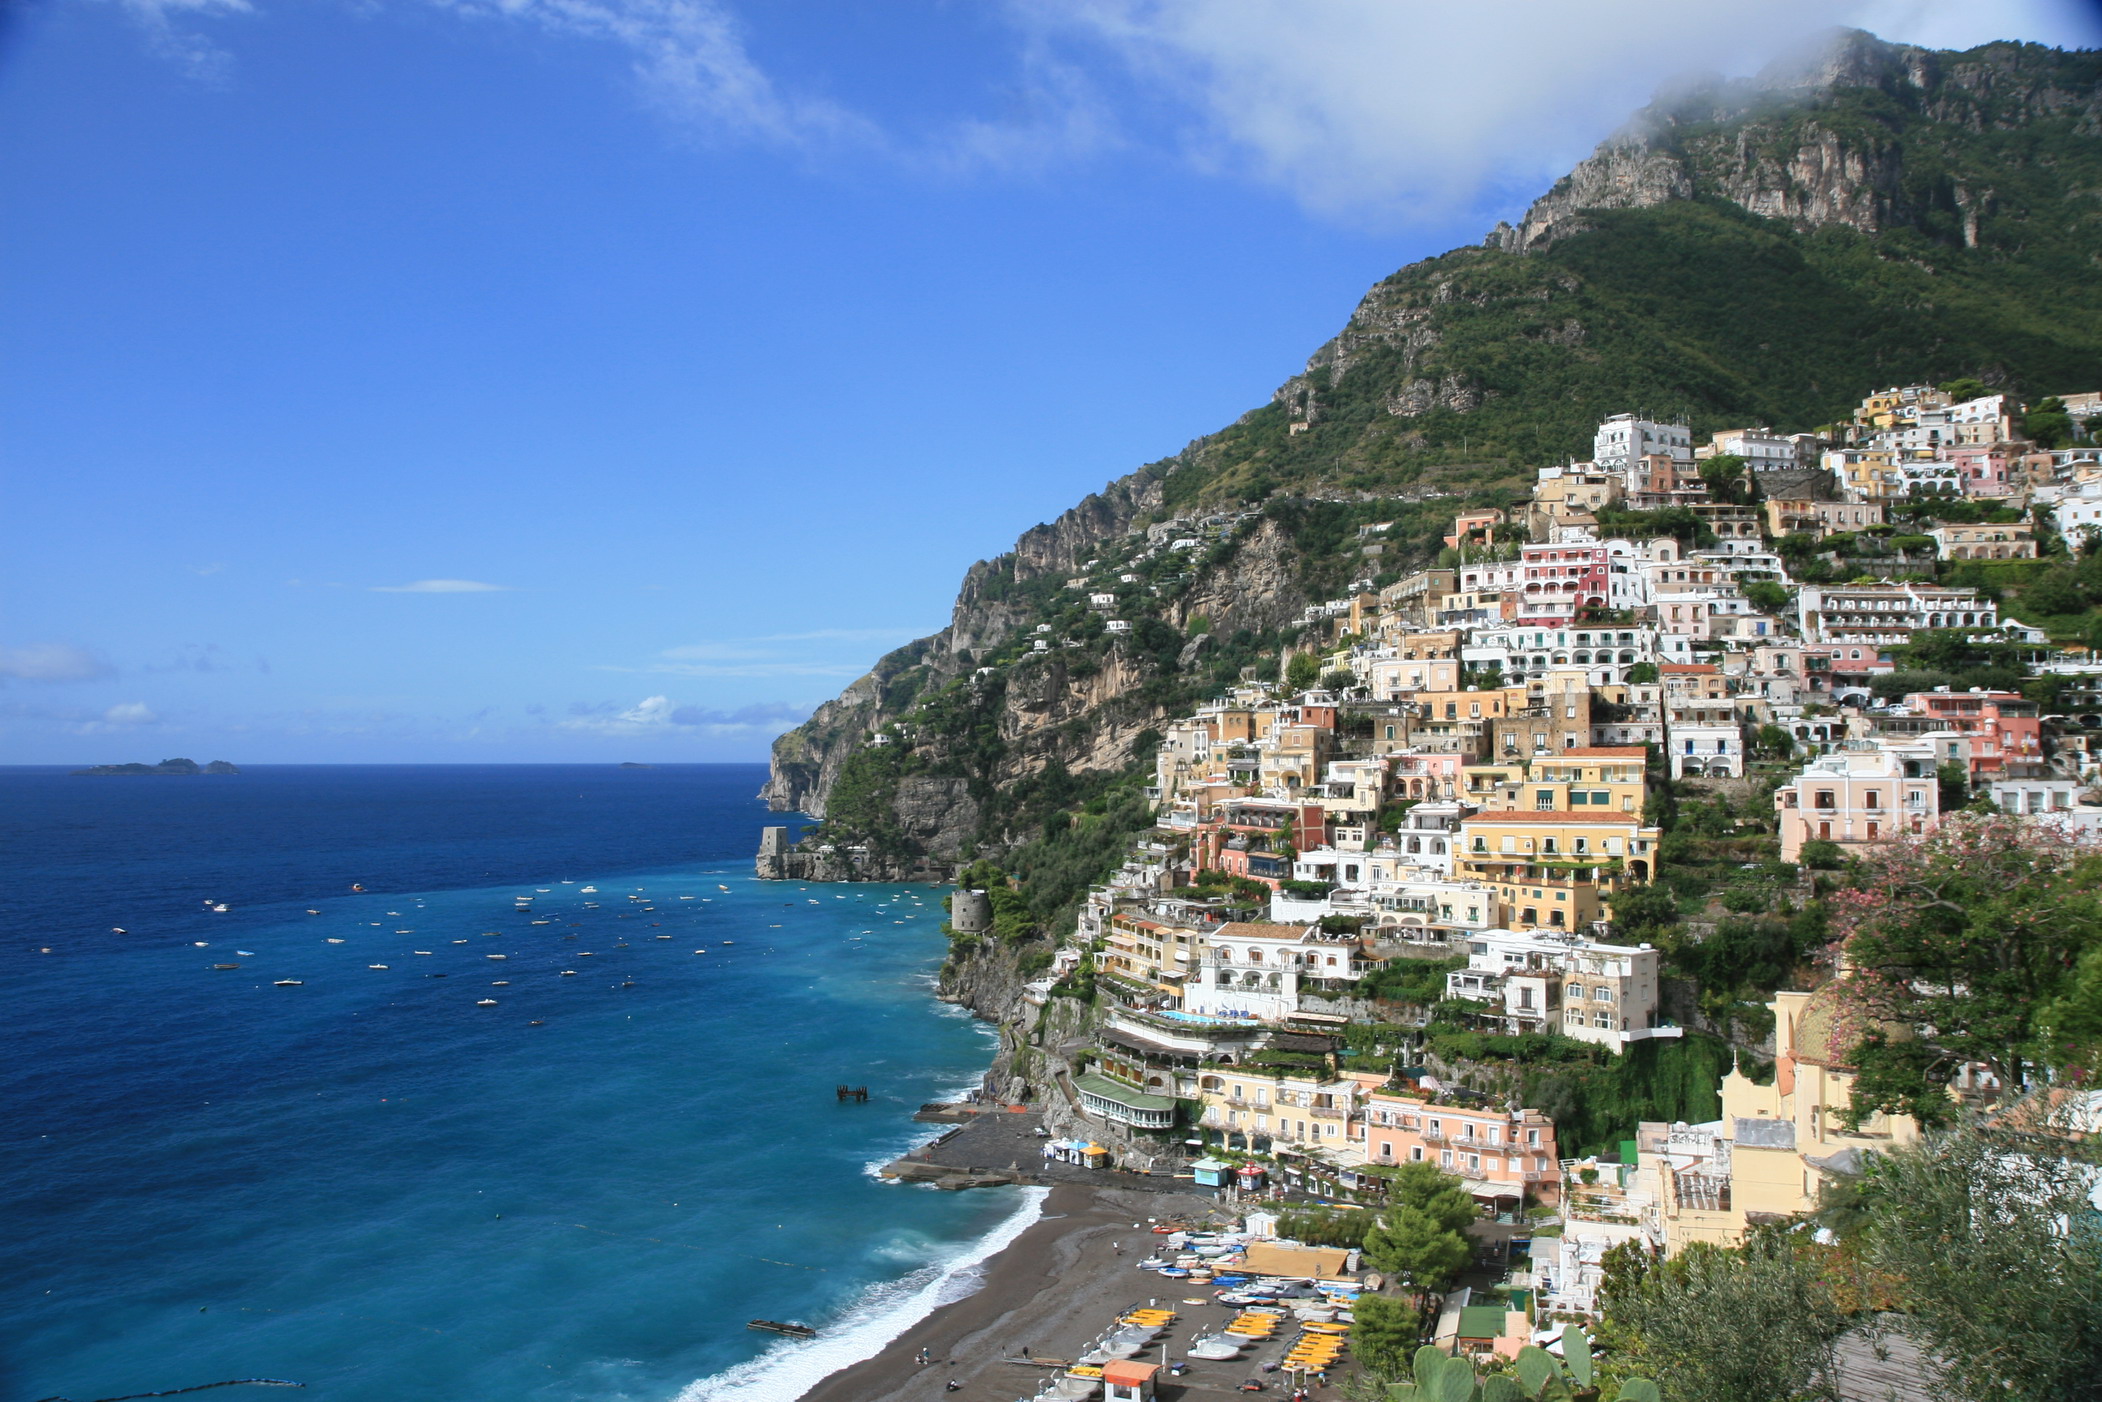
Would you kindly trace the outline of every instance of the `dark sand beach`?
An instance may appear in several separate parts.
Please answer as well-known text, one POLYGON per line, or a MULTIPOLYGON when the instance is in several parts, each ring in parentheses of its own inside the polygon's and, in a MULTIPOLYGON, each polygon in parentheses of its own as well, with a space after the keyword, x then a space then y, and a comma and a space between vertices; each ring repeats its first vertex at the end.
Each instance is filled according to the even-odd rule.
MULTIPOLYGON (((1209 1301, 1210 1287, 1190 1287, 1134 1268, 1160 1240, 1143 1226, 1149 1218, 1201 1220, 1219 1210, 1204 1197, 1061 1185, 1052 1189, 1041 1219, 986 1264, 981 1289, 934 1312, 875 1356, 835 1373, 804 1394, 800 1402, 925 1402, 952 1397, 959 1402, 1011 1402, 1032 1397, 1051 1370, 1013 1362, 1025 1347, 1033 1356, 1072 1359, 1124 1310, 1151 1300, 1182 1315, 1165 1339, 1170 1359, 1181 1362, 1189 1340, 1226 1323, 1234 1311, 1209 1301), (922 1367, 915 1359, 924 1346, 935 1361, 922 1367), (959 1391, 946 1390, 951 1378, 962 1385, 959 1391), (1183 1303, 1203 1295, 1203 1305, 1183 1303)), ((1159 1394, 1168 1402, 1241 1396, 1233 1390, 1260 1367, 1260 1356, 1236 1362, 1197 1362, 1181 1378, 1163 1378, 1159 1394)), ((1157 1346, 1145 1361, 1160 1361, 1157 1346)))

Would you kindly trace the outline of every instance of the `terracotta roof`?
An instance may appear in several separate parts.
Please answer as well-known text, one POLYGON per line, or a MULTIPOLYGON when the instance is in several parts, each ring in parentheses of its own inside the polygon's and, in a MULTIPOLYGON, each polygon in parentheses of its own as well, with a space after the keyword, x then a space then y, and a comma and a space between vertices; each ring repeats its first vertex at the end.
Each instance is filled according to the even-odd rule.
POLYGON ((1284 924, 1269 922, 1229 922, 1210 934, 1208 938, 1215 942, 1220 940, 1244 938, 1302 939, 1310 926, 1284 924))
POLYGON ((1565 750, 1550 758, 1588 757, 1635 758, 1645 758, 1647 753, 1645 746, 1592 746, 1565 750))
POLYGON ((1718 668, 1713 664, 1663 664, 1660 668, 1660 672, 1665 673, 1694 674, 1713 674, 1718 672, 1718 668))

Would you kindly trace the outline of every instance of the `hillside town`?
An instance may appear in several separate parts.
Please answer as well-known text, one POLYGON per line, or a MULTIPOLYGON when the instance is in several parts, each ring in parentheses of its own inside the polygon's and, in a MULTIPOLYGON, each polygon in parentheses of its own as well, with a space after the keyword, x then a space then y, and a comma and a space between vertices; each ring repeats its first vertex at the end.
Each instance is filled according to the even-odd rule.
MULTIPOLYGON (((1667 996, 1666 952, 1628 934, 1631 907, 1670 876, 1665 795, 1722 797, 1766 845, 1738 866, 1814 890, 1817 876, 1894 839, 1929 835, 1955 805, 2019 816, 2086 843, 2102 833, 2102 663, 1962 572, 1980 562, 2031 569, 2045 541, 2076 557, 2102 536, 2102 449, 2025 442, 2010 398, 1913 385, 1869 394, 1850 421, 1813 435, 1733 428, 1697 444, 1685 426, 1618 414, 1599 425, 1592 460, 1542 469, 1529 501, 1456 514, 1437 564, 1377 583, 1387 524, 1357 528, 1367 576, 1341 597, 1312 606, 1272 677, 1250 667, 1239 684, 1161 729, 1146 796, 1154 818, 1025 991, 1037 1010, 1084 991, 1096 1014, 1061 1086, 1092 1162, 1191 1166, 1201 1184, 1377 1203, 1382 1171, 1426 1162, 1459 1179, 1487 1219, 1543 1226, 1518 1284, 1543 1318, 1595 1315, 1606 1253, 1631 1241, 1668 1254, 1812 1211, 1829 1179, 1856 1170, 1864 1154, 1920 1136, 1911 1116, 1848 1114, 1852 1082, 1830 969, 1812 987, 1776 989, 1738 1030, 1714 1119, 1634 1124, 1612 1149, 1580 1152, 1552 1115, 1352 1032, 1397 1018, 1378 986, 1431 982, 1413 1001, 1492 1037, 1564 1037, 1615 1058, 1690 1035, 1667 996), (1925 649, 1983 652, 2021 685, 1905 687, 1925 649)), ((952 898, 951 936, 966 945, 993 933, 999 882, 978 871, 952 898)), ((1154 523, 1141 554, 1194 552, 1237 527, 1233 515, 1154 523)), ((1123 597, 1085 577, 1067 582, 1104 615, 1123 597)), ((2074 424, 2102 412, 2102 396, 2063 399, 2074 424)), ((1954 1094, 1995 1089, 1982 1066, 1959 1075, 1954 1094)), ((1512 1337, 1474 1345, 1515 1350, 1530 1327, 1515 1314, 1512 1337)), ((1028 650, 1059 645, 1044 624, 1028 650)))

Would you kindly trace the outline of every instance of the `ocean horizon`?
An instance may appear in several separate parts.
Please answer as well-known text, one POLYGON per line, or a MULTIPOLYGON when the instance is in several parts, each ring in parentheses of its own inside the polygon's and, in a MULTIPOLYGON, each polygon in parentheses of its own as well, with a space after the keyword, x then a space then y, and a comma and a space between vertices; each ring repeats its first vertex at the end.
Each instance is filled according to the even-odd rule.
POLYGON ((787 821, 756 801, 764 765, 253 766, 234 777, 73 778, 64 767, 0 767, 11 1017, 0 1034, 0 1074, 9 1108, 0 1178, 14 1224, 0 1250, 0 1392, 25 1398, 99 1398, 252 1377, 299 1381, 316 1400, 659 1402, 791 1398, 969 1289, 981 1262, 1037 1216, 1041 1191, 944 1193, 880 1181, 874 1169, 932 1133, 911 1112, 975 1083, 994 1049, 990 1030, 931 995, 945 945, 934 887, 760 882, 750 872, 761 827, 787 821), (821 1338, 800 1344, 745 1329, 751 1317, 808 1321, 821 1338), (869 1086, 869 1104, 839 1103, 840 1083, 869 1086))

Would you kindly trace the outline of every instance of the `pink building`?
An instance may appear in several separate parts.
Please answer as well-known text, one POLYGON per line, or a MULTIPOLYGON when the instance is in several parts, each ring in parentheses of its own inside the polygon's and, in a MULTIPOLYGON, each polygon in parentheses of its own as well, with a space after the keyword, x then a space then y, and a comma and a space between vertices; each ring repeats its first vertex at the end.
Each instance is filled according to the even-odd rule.
POLYGON ((1521 596, 1517 617, 1522 621, 1570 619, 1581 608, 1607 608, 1610 591, 1610 565, 1606 546, 1600 543, 1577 542, 1545 545, 1528 545, 1521 548, 1521 596))
POLYGON ((1964 692, 1937 691, 1907 694, 1905 704, 1914 714, 1931 717, 1969 738, 1970 770, 1973 778, 2000 775, 2011 764, 2039 763, 2043 760, 2039 707, 2018 693, 1975 690, 1964 692))
POLYGON ((1467 1106, 1440 1104, 1433 1096, 1381 1090, 1369 1095, 1364 1114, 1367 1164, 1376 1165, 1428 1161, 1463 1179, 1467 1190, 1484 1204, 1531 1199, 1551 1203, 1558 1197, 1560 1175, 1553 1122, 1539 1110, 1505 1110, 1491 1105, 1467 1106))
POLYGON ((1823 841, 1856 847, 1869 846, 1902 835, 1921 835, 1938 823, 1939 812, 1938 768, 1931 743, 1920 739, 1904 742, 1856 743, 1810 761, 1792 782, 1774 792, 1782 861, 1796 863, 1806 842, 1823 841))

